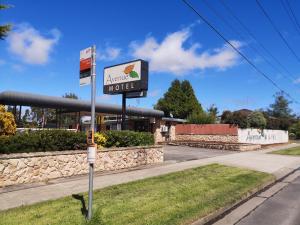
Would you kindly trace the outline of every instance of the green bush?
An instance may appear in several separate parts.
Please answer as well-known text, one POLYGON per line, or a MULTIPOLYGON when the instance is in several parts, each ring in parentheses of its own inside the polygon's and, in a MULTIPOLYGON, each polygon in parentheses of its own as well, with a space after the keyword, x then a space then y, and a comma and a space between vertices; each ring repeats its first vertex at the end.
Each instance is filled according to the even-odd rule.
POLYGON ((41 131, 31 131, 27 132, 19 133, 13 136, 0 136, 0 153, 7 153, 30 152, 53 151, 73 150, 86 149, 86 134, 82 132, 77 133, 64 130, 45 130, 41 131))
POLYGON ((299 122, 292 124, 294 125, 291 125, 289 129, 290 135, 293 134, 294 134, 294 138, 296 139, 300 139, 300 121, 297 121, 299 122))
POLYGON ((247 126, 250 128, 255 128, 264 129, 266 126, 267 122, 264 116, 261 112, 257 111, 253 111, 255 112, 252 112, 248 115, 247 120, 247 126))
POLYGON ((221 123, 230 124, 238 125, 239 128, 247 128, 247 118, 249 114, 249 112, 242 110, 231 112, 227 110, 225 111, 224 111, 221 117, 221 123))
POLYGON ((142 146, 153 145, 154 143, 154 138, 153 134, 146 132, 123 131, 122 131, 107 131, 103 133, 106 138, 105 148, 106 147, 123 147, 138 146, 142 146))
MULTIPOLYGON (((13 136, 0 136, 0 154, 18 153, 25 152, 39 152, 52 151, 75 150, 83 150, 87 148, 86 141, 86 133, 82 132, 74 132, 63 130, 43 130, 41 131, 31 131, 27 132, 19 133, 13 136)), ((105 138, 101 138, 107 140, 100 142, 106 147, 120 147, 139 146, 154 145, 154 136, 150 133, 143 132, 123 131, 108 131, 101 133, 96 133, 105 138)))
POLYGON ((198 113, 196 112, 192 113, 188 116, 187 121, 190 124, 211 124, 215 123, 215 117, 212 115, 203 111, 198 113))

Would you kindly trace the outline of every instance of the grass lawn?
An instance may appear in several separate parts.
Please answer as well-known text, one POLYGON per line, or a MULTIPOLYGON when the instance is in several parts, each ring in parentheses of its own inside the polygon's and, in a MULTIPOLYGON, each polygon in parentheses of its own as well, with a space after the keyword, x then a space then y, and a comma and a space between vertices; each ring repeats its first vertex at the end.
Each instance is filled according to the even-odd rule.
POLYGON ((270 152, 272 154, 289 155, 294 156, 300 156, 300 147, 295 147, 293 148, 292 148, 281 150, 270 152))
MULTIPOLYGON (((212 212, 220 208, 236 201, 256 187, 272 179, 272 175, 260 172, 215 164, 210 165, 173 173, 156 177, 100 189, 94 192, 94 216, 93 220, 87 223, 82 213, 83 210, 81 201, 71 196, 63 198, 0 212, 0 224, 11 225, 30 225, 37 224, 42 225, 51 224, 67 224, 128 225, 166 225, 187 224, 212 212)), ((83 196, 87 204, 87 196, 86 192, 83 196)))

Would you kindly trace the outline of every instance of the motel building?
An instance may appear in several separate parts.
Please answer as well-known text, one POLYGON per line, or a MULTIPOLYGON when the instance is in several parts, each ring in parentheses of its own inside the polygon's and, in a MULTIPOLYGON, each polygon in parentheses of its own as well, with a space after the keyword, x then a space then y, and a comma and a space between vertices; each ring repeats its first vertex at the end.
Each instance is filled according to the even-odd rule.
MULTIPOLYGON (((71 129, 81 131, 85 131, 89 129, 90 125, 90 115, 91 103, 88 101, 58 97, 11 91, 0 92, 0 104, 9 106, 13 106, 13 111, 16 121, 21 121, 22 111, 25 111, 24 107, 37 107, 42 109, 55 109, 55 123, 48 123, 42 128, 71 129), (73 120, 68 120, 67 124, 61 122, 66 114, 73 120)), ((168 117, 166 117, 163 111, 152 109, 133 107, 126 107, 126 130, 145 132, 150 132, 154 134, 156 143, 157 143, 175 140, 175 128, 176 124, 180 124, 185 122, 185 120, 168 117)), ((121 130, 121 120, 122 106, 120 105, 96 102, 95 108, 96 118, 96 131, 117 130, 121 130)), ((19 131, 26 129, 19 123, 17 126, 19 131)), ((123 89, 120 84, 118 88, 123 89)), ((127 88, 123 84, 123 88, 127 88)), ((44 110, 46 114, 48 110, 44 110)), ((117 88, 116 86, 112 88, 117 88)))

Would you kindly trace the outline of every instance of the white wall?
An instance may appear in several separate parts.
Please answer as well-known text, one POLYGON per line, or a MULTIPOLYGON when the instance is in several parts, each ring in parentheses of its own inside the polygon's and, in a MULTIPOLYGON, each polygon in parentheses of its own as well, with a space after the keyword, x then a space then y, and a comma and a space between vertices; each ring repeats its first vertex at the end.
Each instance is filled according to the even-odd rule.
POLYGON ((269 144, 280 143, 284 143, 288 142, 288 131, 278 130, 274 130, 246 129, 238 129, 238 142, 241 143, 261 144, 269 144))

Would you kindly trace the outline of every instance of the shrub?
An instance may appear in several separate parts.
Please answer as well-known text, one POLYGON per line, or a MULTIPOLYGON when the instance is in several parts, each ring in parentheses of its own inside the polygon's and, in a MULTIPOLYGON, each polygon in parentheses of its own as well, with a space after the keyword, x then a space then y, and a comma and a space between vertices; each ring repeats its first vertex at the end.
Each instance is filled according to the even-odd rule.
POLYGON ((242 111, 235 111, 234 113, 233 111, 232 118, 232 123, 239 126, 241 128, 247 128, 247 119, 248 113, 246 113, 242 111))
POLYGON ((97 147, 101 147, 105 146, 107 140, 104 134, 100 133, 95 133, 94 138, 95 143, 99 146, 97 147))
POLYGON ((188 123, 193 124, 211 124, 215 123, 215 117, 212 115, 203 111, 204 112, 195 113, 195 112, 189 115, 187 119, 188 123))
POLYGON ((8 153, 29 152, 52 151, 73 150, 86 149, 86 134, 83 132, 79 132, 77 133, 64 130, 44 130, 42 131, 31 131, 27 132, 19 133, 13 136, 4 137, 6 136, 0 136, 0 153, 8 153))
POLYGON ((295 123, 292 125, 291 126, 289 129, 290 135, 293 134, 294 134, 294 138, 299 139, 300 139, 300 121, 296 122, 298 123, 295 123))
POLYGON ((14 135, 16 132, 16 125, 14 117, 12 113, 8 112, 6 112, 5 107, 2 105, 0 105, 0 135, 14 135))
POLYGON ((226 124, 233 124, 232 113, 231 111, 227 110, 226 110, 222 113, 221 118, 221 123, 226 124))
POLYGON ((266 126, 267 122, 264 116, 261 112, 257 111, 253 111, 255 112, 250 113, 247 118, 247 127, 254 128, 264 129, 266 126))
POLYGON ((292 121, 290 119, 286 118, 280 118, 270 117, 265 118, 267 119, 267 123, 266 127, 267 129, 282 130, 288 130, 291 125, 292 125, 292 121))
POLYGON ((154 138, 153 134, 146 132, 123 131, 122 131, 107 131, 103 133, 106 138, 105 148, 106 147, 123 147, 138 146, 142 146, 153 145, 154 143, 154 138))
MULTIPOLYGON (((17 134, 13 136, 0 136, 0 154, 28 152, 54 151, 73 150, 83 150, 87 148, 86 139, 86 134, 83 132, 77 132, 77 133, 64 130, 43 130, 41 131, 30 131, 17 134)), ((139 146, 154 145, 154 136, 150 133, 143 132, 123 131, 108 131, 101 133, 95 133, 95 142, 100 145, 104 147, 120 147, 139 146)))
POLYGON ((241 110, 233 112, 227 111, 228 110, 224 111, 221 117, 221 123, 230 124, 238 125, 241 128, 247 128, 247 118, 249 114, 248 112, 241 110))
POLYGON ((289 139, 293 140, 297 139, 296 135, 293 133, 289 133, 289 139))

